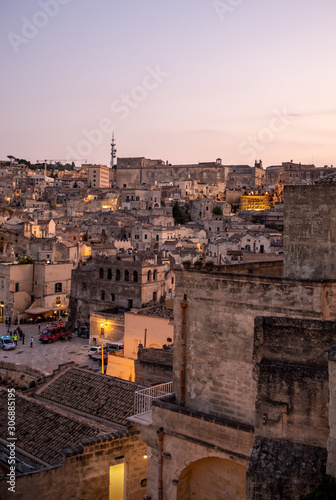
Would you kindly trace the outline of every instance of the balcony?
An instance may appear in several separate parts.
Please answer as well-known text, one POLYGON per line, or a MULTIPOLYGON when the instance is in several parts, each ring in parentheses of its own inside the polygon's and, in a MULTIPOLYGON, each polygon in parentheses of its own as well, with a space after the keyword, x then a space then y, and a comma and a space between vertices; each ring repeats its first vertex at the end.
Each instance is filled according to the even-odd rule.
POLYGON ((143 389, 135 392, 134 413, 133 417, 129 417, 129 420, 147 425, 151 424, 152 420, 152 404, 153 400, 164 399, 173 396, 172 386, 173 382, 169 382, 162 384, 143 389))

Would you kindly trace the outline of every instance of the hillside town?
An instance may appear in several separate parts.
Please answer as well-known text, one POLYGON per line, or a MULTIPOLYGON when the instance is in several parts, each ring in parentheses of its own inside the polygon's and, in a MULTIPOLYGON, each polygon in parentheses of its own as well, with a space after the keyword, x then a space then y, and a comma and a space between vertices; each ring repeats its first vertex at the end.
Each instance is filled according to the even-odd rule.
POLYGON ((0 323, 1 333, 0 369, 2 409, 5 413, 7 389, 14 388, 17 425, 15 482, 8 465, 6 414, 1 419, 0 497, 6 498, 8 476, 15 484, 15 498, 22 500, 54 498, 189 500, 206 488, 211 499, 300 500, 326 481, 334 488, 336 472, 336 353, 336 268, 335 263, 336 167, 300 164, 292 160, 264 167, 260 159, 252 165, 225 165, 219 157, 213 162, 182 165, 142 157, 117 158, 113 136, 110 165, 62 163, 51 159, 35 164, 10 156, 0 164, 0 323))

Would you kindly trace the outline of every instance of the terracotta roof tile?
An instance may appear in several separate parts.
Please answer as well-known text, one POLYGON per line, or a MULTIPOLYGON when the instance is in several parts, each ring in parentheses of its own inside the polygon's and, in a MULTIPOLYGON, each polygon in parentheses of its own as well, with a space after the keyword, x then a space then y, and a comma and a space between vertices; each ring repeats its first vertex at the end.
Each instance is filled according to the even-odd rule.
POLYGON ((43 390, 38 392, 38 396, 81 412, 96 417, 121 425, 126 425, 127 421, 126 418, 134 413, 134 392, 145 387, 137 384, 113 377, 108 376, 95 373, 89 371, 74 367, 65 372, 43 390))

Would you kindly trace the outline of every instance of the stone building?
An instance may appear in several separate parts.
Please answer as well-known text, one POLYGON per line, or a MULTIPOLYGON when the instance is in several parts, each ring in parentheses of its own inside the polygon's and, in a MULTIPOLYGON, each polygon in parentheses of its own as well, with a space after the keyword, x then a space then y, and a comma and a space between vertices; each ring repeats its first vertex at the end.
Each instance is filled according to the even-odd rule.
POLYGON ((312 164, 304 164, 291 162, 284 162, 280 165, 270 166, 266 168, 266 184, 268 188, 276 188, 278 184, 282 186, 289 185, 303 185, 312 184, 332 174, 335 174, 336 170, 333 166, 329 167, 327 166, 319 168, 312 164))
MULTIPOLYGON (((5 499, 11 497, 20 500, 44 500, 48 498, 67 500, 75 498, 86 500, 98 498, 142 500, 145 491, 146 475, 146 446, 140 441, 138 433, 127 425, 127 416, 133 412, 134 392, 143 388, 143 386, 70 366, 48 378, 38 389, 29 395, 16 391, 15 396, 16 426, 15 456, 16 460, 15 495, 8 491, 8 477, 2 473, 0 479, 0 497, 5 499)), ((0 438, 0 465, 7 470, 9 453, 7 405, 9 399, 7 390, 0 389, 0 438)))
POLYGON ((98 257, 94 260, 88 262, 80 268, 73 270, 71 295, 72 299, 71 316, 82 322, 87 323, 91 312, 114 308, 126 310, 133 308, 139 308, 151 302, 158 303, 165 296, 166 288, 165 276, 169 268, 169 260, 163 260, 160 255, 148 252, 135 252, 128 254, 122 254, 109 258, 98 257))
POLYGON ((253 189, 263 187, 265 183, 265 171, 262 166, 262 162, 255 162, 255 166, 251 167, 247 165, 237 165, 229 166, 229 173, 227 177, 227 189, 234 189, 238 190, 247 189, 253 189))
POLYGON ((110 178, 109 180, 110 172, 110 168, 105 165, 88 165, 88 169, 87 182, 90 187, 95 188, 108 188, 110 184, 110 178))
MULTIPOLYGON (((317 187, 305 193, 307 201, 310 195, 310 219, 316 218, 308 234, 305 229, 310 222, 296 217, 293 230, 298 232, 291 251, 294 256, 301 236, 310 235, 313 249, 306 254, 311 268, 311 276, 304 276, 305 261, 296 260, 292 267, 285 261, 285 276, 272 276, 176 270, 174 334, 173 387, 166 391, 167 401, 154 401, 146 425, 141 415, 131 417, 141 431, 142 438, 149 446, 147 495, 154 499, 175 500, 202 499, 205 491, 210 498, 261 500, 299 500, 322 480, 326 471, 336 477, 334 412, 335 404, 333 347, 336 342, 336 281, 333 275, 332 224, 332 187, 330 191, 317 187), (326 251, 322 256, 320 271, 312 271, 319 265, 313 258, 322 243, 316 243, 317 236, 326 243, 326 251), (327 205, 329 209, 329 233, 320 223, 327 205), (331 370, 329 381, 328 363, 322 353, 328 347, 331 370), (329 200, 324 207, 325 196, 329 200), (300 277, 300 264, 303 272, 300 277)), ((291 212, 285 209, 285 232, 290 222, 286 219, 291 212)), ((289 208, 294 206, 294 187, 293 194, 289 199, 289 208)))
POLYGON ((163 182, 168 182, 186 180, 195 180, 204 183, 213 183, 224 182, 229 171, 229 167, 223 165, 220 157, 214 162, 206 162, 197 164, 183 165, 171 165, 160 160, 151 160, 143 157, 137 158, 117 158, 116 180, 117 187, 122 188, 126 188, 135 187, 144 184, 154 185, 163 182))

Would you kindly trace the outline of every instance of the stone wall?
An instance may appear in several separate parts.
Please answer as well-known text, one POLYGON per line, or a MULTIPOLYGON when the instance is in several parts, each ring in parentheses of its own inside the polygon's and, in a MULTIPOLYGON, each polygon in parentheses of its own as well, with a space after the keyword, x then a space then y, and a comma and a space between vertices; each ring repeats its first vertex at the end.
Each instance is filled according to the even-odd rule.
POLYGON ((291 277, 326 279, 336 279, 336 261, 334 257, 336 250, 336 206, 335 202, 336 190, 336 183, 327 184, 323 183, 310 186, 285 186, 284 238, 284 276, 291 277))
POLYGON ((0 383, 5 386, 23 389, 27 389, 34 386, 43 379, 44 373, 24 365, 19 365, 15 363, 4 362, 0 361, 0 383))
POLYGON ((141 348, 138 352, 138 356, 135 362, 135 382, 142 385, 150 386, 172 381, 173 375, 172 376, 173 355, 173 351, 171 350, 147 348, 141 348))
POLYGON ((244 274, 251 274, 271 276, 277 276, 281 277, 283 274, 283 260, 277 261, 270 261, 250 262, 237 264, 227 265, 221 265, 220 268, 221 271, 226 272, 244 274))
POLYGON ((176 270, 176 294, 174 316, 175 329, 174 336, 174 391, 179 402, 181 397, 181 341, 182 321, 181 302, 185 296, 187 304, 186 315, 186 337, 185 360, 186 367, 185 386, 185 404, 189 408, 247 423, 253 424, 255 414, 256 382, 252 376, 253 364, 252 364, 254 324, 255 317, 260 315, 269 316, 273 315, 316 319, 332 319, 336 317, 335 289, 336 284, 305 280, 295 280, 273 277, 255 276, 176 270))
POLYGON ((120 313, 120 314, 107 313, 107 312, 102 311, 100 312, 90 312, 90 344, 94 342, 94 338, 97 345, 102 343, 104 344, 111 342, 123 342, 124 334, 124 315, 120 313))
POLYGON ((270 317, 256 319, 255 324, 254 358, 255 364, 254 376, 257 380, 256 419, 255 432, 256 438, 247 477, 247 499, 254 500, 265 498, 269 500, 299 499, 303 493, 307 494, 321 481, 326 470, 327 444, 329 433, 328 411, 329 391, 328 362, 324 355, 324 349, 336 343, 336 327, 335 322, 270 317))
POLYGON ((327 449, 328 450, 327 473, 331 475, 336 479, 336 346, 328 349, 326 353, 326 356, 328 360, 329 384, 329 422, 330 430, 327 449))
POLYGON ((204 498, 205 490, 210 498, 218 498, 216 489, 220 484, 222 497, 228 500, 243 500, 245 487, 245 475, 253 440, 253 426, 240 426, 227 420, 213 417, 168 403, 158 401, 153 408, 153 426, 141 429, 141 437, 149 444, 148 477, 147 495, 154 500, 159 498, 158 489, 160 462, 160 456, 162 451, 162 499, 167 500, 176 500, 194 498, 199 499, 204 498), (193 470, 205 458, 207 462, 202 464, 202 476, 204 480, 202 488, 188 498, 187 491, 187 483, 191 486, 190 476, 193 470), (210 461, 215 458, 221 460, 220 473, 215 481, 207 481, 204 471, 209 469, 210 461), (226 481, 229 471, 231 471, 231 481, 226 481), (162 431, 161 438, 161 452, 159 441, 160 431, 162 431), (188 467, 189 478, 184 477, 188 467))
MULTIPOLYGON (((74 498, 83 500, 102 499, 109 499, 109 468, 115 464, 125 463, 125 497, 129 500, 142 500, 146 493, 146 487, 141 485, 141 481, 147 477, 147 465, 146 460, 143 456, 147 451, 146 445, 140 441, 138 434, 131 434, 115 438, 87 438, 76 449, 66 451, 66 457, 64 466, 49 468, 43 471, 27 474, 16 478, 15 500, 37 500, 56 499, 69 500, 74 498)), ((6 480, 1 480, 0 485, 0 498, 9 498, 6 480)))

